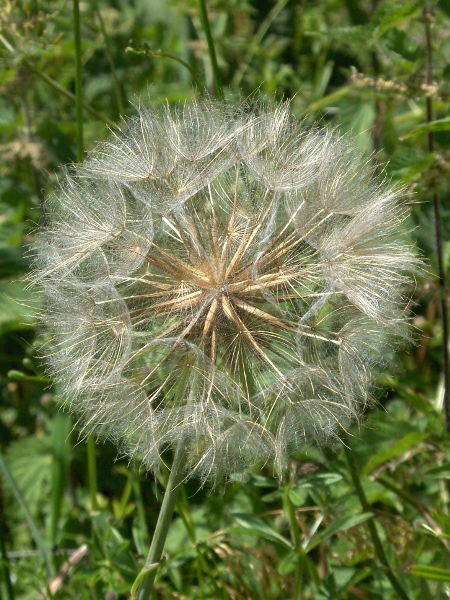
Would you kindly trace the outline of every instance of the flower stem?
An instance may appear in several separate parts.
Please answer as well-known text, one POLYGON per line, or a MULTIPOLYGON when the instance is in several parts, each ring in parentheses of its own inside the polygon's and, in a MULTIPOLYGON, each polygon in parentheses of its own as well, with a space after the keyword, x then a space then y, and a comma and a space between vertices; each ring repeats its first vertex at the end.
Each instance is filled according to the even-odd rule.
POLYGON ((98 2, 98 0, 94 0, 93 4, 104 40, 105 44, 105 52, 110 68, 114 86, 119 111, 122 115, 124 112, 124 103, 123 99, 125 95, 117 74, 111 50, 109 37, 98 2))
POLYGON ((166 489, 149 551, 144 568, 141 572, 147 572, 140 588, 138 600, 149 600, 152 592, 157 570, 161 563, 161 558, 164 546, 172 518, 179 489, 184 477, 184 467, 183 463, 185 455, 183 444, 179 443, 175 453, 170 475, 166 489))
MULTIPOLYGON (((444 403, 445 419, 447 432, 450 432, 450 361, 448 341, 449 337, 449 328, 447 307, 446 300, 446 277, 443 252, 442 231, 442 223, 439 200, 437 191, 433 189, 432 194, 436 250, 438 270, 439 300, 442 322, 442 333, 443 341, 442 348, 444 379, 444 403)), ((428 86, 432 86, 433 66, 433 57, 431 39, 431 25, 432 17, 428 3, 426 3, 423 17, 425 28, 426 50, 426 82, 428 86)), ((434 119, 432 98, 430 94, 426 98, 426 108, 427 122, 431 123, 434 119)), ((434 153, 435 148, 433 131, 428 131, 428 150, 430 154, 434 153)))
MULTIPOLYGON (((409 597, 401 585, 390 566, 380 538, 373 517, 366 522, 373 542, 374 548, 380 562, 384 567, 386 576, 389 580, 398 597, 403 600, 409 600, 409 597)), ((350 448, 346 445, 347 440, 344 438, 344 450, 354 486, 362 508, 364 512, 371 512, 371 508, 366 496, 359 476, 358 469, 353 453, 350 448)))
POLYGON ((207 40, 209 55, 210 55, 211 65, 214 77, 214 84, 217 97, 223 100, 222 81, 217 61, 213 38, 211 33, 205 0, 199 0, 201 24, 207 40))
MULTIPOLYGON (((76 106, 77 154, 77 161, 82 163, 84 156, 84 137, 83 128, 84 124, 83 107, 83 91, 82 72, 81 49, 80 15, 79 4, 79 0, 73 0, 73 27, 75 51, 75 62, 76 106)), ((97 485, 97 475, 95 451, 95 440, 93 436, 89 436, 87 445, 88 461, 88 475, 92 510, 98 510, 97 495, 98 490, 97 485)))
POLYGON ((82 163, 84 154, 83 120, 83 98, 82 75, 81 50, 80 16, 79 5, 79 0, 73 0, 73 24, 75 51, 75 72, 76 94, 76 106, 77 142, 77 161, 82 163))
MULTIPOLYGON (((5 587, 7 600, 14 600, 14 593, 11 579, 10 566, 6 550, 4 535, 6 527, 6 520, 4 510, 3 515, 0 521, 0 570, 5 587)), ((0 486, 0 507, 3 508, 3 491, 0 486)), ((0 598, 1 596, 1 587, 0 589, 0 598)))
POLYGON ((295 508, 289 496, 289 487, 285 494, 285 508, 290 524, 291 533, 295 549, 298 555, 298 561, 296 570, 295 587, 295 592, 292 600, 301 600, 302 598, 303 577, 304 567, 304 551, 302 546, 300 532, 296 516, 295 508))
POLYGON ((94 512, 99 509, 97 497, 98 492, 97 477, 96 459, 95 452, 96 447, 95 444, 95 438, 91 435, 87 441, 87 449, 88 471, 89 490, 90 492, 91 508, 94 512))

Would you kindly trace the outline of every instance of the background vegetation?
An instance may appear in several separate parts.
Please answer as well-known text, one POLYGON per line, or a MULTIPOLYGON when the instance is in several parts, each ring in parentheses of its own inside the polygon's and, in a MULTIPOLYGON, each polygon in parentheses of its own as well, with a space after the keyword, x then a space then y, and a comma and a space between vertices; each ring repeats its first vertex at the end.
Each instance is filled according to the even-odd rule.
MULTIPOLYGON (((207 7, 225 98, 244 98, 256 90, 265 98, 291 98, 294 113, 310 122, 320 121, 357 134, 358 142, 394 182, 407 187, 413 201, 411 237, 428 261, 430 276, 418 281, 413 309, 418 344, 400 357, 390 377, 380 382, 380 405, 368 413, 365 423, 347 434, 342 445, 332 448, 308 448, 294 459, 289 480, 280 489, 268 470, 245 473, 222 489, 211 492, 192 480, 181 490, 166 549, 166 561, 158 575, 154 598, 253 600, 439 598, 450 596, 450 448, 446 422, 445 372, 442 358, 447 328, 441 316, 447 297, 443 276, 450 266, 450 207, 447 194, 450 177, 450 1, 364 0, 209 0, 207 7), (439 205, 442 242, 441 260, 436 250, 435 212, 439 205)), ((40 218, 42 198, 62 172, 62 164, 77 161, 76 77, 73 6, 69 0, 1 0, 0 7, 0 520, 0 599, 126 599, 143 562, 158 512, 164 480, 156 481, 119 458, 111 444, 96 447, 97 482, 88 476, 86 443, 79 443, 70 417, 58 408, 56 387, 44 378, 35 354, 37 335, 31 292, 22 278, 28 267, 26 247, 40 218)), ((153 105, 189 99, 203 84, 214 95, 217 88, 198 0, 93 0, 80 3, 85 148, 91 148, 140 100, 153 105)))

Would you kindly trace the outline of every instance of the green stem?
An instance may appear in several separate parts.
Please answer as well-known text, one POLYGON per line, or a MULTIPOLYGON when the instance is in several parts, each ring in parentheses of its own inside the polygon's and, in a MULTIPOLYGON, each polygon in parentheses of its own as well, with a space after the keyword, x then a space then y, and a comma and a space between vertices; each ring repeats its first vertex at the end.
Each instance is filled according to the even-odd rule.
POLYGON ((142 50, 136 49, 130 46, 125 49, 126 53, 131 53, 139 55, 143 54, 148 57, 155 58, 167 58, 176 61, 188 70, 191 76, 192 82, 201 90, 206 90, 205 86, 200 80, 197 76, 193 67, 187 62, 176 55, 158 50, 159 51, 153 51, 146 47, 142 50))
POLYGON ((101 31, 105 41, 105 53, 109 63, 112 76, 113 77, 114 87, 116 94, 119 112, 123 114, 124 110, 124 106, 123 99, 124 95, 122 86, 120 84, 114 62, 110 47, 109 38, 101 12, 98 4, 98 0, 94 0, 94 9, 98 19, 100 26, 101 31))
MULTIPOLYGON (((442 323, 442 337, 443 341, 442 346, 444 389, 444 408, 446 428, 447 432, 450 433, 450 356, 448 342, 450 330, 447 311, 446 272, 444 261, 444 252, 442 230, 442 220, 439 199, 436 188, 431 194, 433 207, 436 251, 438 270, 439 300, 442 323)), ((423 16, 425 27, 426 51, 426 84, 432 86, 433 70, 433 61, 431 23, 432 17, 428 3, 426 2, 423 16)), ((430 123, 434 120, 433 104, 431 96, 427 96, 426 101, 426 108, 427 122, 430 123)), ((433 131, 429 131, 427 136, 428 138, 428 150, 430 155, 434 153, 435 147, 433 131)))
POLYGON ((94 512, 99 509, 97 497, 98 492, 97 479, 97 475, 96 460, 95 451, 96 449, 94 436, 90 436, 87 441, 88 467, 88 474, 89 486, 91 502, 91 507, 94 512))
POLYGON ((301 537, 296 515, 295 508, 289 496, 289 488, 287 488, 285 494, 285 508, 290 524, 291 533, 295 549, 298 555, 298 562, 296 571, 295 590, 293 600, 302 600, 303 575, 305 562, 304 552, 301 541, 301 537))
POLYGON ((24 511, 34 540, 41 553, 42 558, 46 567, 46 573, 48 578, 53 577, 53 571, 49 555, 30 510, 23 496, 23 495, 16 482, 9 470, 3 458, 0 453, 0 469, 9 483, 16 499, 24 511))
POLYGON ((138 517, 139 522, 143 537, 144 543, 148 546, 150 537, 149 536, 143 498, 138 470, 138 466, 136 464, 132 464, 131 473, 133 489, 137 507, 138 517))
MULTIPOLYGON (((7 555, 5 542, 4 539, 4 524, 3 520, 4 516, 4 511, 3 516, 0 522, 0 556, 1 558, 0 571, 2 574, 2 579, 5 583, 6 592, 7 600, 14 600, 14 593, 10 575, 9 560, 7 555)), ((0 504, 2 503, 0 500, 0 504)), ((1 589, 0 592, 1 595, 1 589)))
POLYGON ((184 463, 185 454, 182 442, 180 442, 176 450, 167 486, 165 491, 161 508, 144 568, 141 572, 146 572, 145 577, 143 580, 138 576, 138 580, 142 583, 139 593, 139 600, 149 600, 152 592, 157 570, 161 563, 161 558, 169 528, 172 518, 179 489, 184 477, 184 463))
POLYGON ((80 14, 78 0, 73 0, 73 25, 75 48, 75 72, 76 94, 76 114, 77 136, 77 161, 82 163, 84 155, 83 117, 83 94, 82 73, 81 50, 80 14))
MULTIPOLYGON (((41 72, 31 63, 27 59, 22 57, 19 64, 31 72, 44 81, 59 93, 72 101, 76 100, 76 95, 66 89, 53 79, 41 72)), ((115 128, 116 126, 114 122, 110 120, 87 104, 83 103, 84 109, 92 115, 110 127, 115 128)), ((0 41, 13 56, 17 56, 17 52, 1 33, 0 36, 0 41)))
MULTIPOLYGON (((84 135, 83 128, 84 124, 83 109, 83 89, 82 72, 81 49, 80 14, 78 0, 73 0, 73 17, 74 21, 73 25, 75 48, 75 71, 76 93, 76 118, 77 140, 77 161, 82 163, 84 156, 84 135)), ((92 510, 98 510, 97 494, 98 490, 97 481, 97 474, 95 450, 95 440, 93 436, 89 436, 87 444, 88 462, 88 475, 92 510)))
POLYGON ((210 28, 206 4, 205 0, 199 0, 201 22, 207 41, 208 47, 214 79, 215 90, 217 97, 223 100, 223 95, 221 77, 217 61, 215 49, 213 40, 210 28))
POLYGON ((255 35, 252 36, 252 42, 249 50, 242 61, 233 78, 232 83, 232 87, 238 87, 246 70, 247 70, 254 55, 256 50, 261 47, 261 44, 265 36, 271 25, 278 15, 285 7, 289 0, 279 0, 271 10, 262 23, 255 35))
MULTIPOLYGON (((410 600, 391 568, 373 519, 373 517, 366 522, 373 542, 374 548, 380 562, 385 569, 385 573, 398 597, 404 600, 410 600)), ((348 440, 344 439, 344 450, 354 486, 362 508, 364 512, 371 512, 371 507, 366 496, 359 476, 358 469, 354 455, 350 448, 346 444, 348 440)))

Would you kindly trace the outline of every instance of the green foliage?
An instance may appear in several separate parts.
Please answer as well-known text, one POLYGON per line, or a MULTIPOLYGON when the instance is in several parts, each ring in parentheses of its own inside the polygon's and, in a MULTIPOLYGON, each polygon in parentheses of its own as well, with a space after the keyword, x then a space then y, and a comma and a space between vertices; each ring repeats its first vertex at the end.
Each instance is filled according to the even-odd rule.
MULTIPOLYGON (((411 240, 427 258, 431 272, 418 280, 413 313, 417 344, 399 358, 396 377, 381 382, 387 394, 348 437, 368 506, 362 507, 343 448, 308 449, 293 460, 289 476, 279 489, 267 467, 235 477, 224 489, 205 490, 195 480, 182 484, 154 596, 163 599, 341 600, 365 597, 386 600, 398 598, 377 551, 369 524, 373 523, 394 575, 410 600, 444 598, 450 589, 449 440, 443 416, 442 339, 433 226, 429 200, 436 193, 441 202, 444 239, 449 236, 450 213, 447 200, 450 163, 450 40, 450 5, 448 1, 301 0, 216 0, 206 3, 225 98, 245 100, 255 93, 265 98, 291 98, 294 113, 308 122, 320 121, 357 134, 361 147, 390 179, 412 195, 411 240), (432 25, 431 54, 427 51, 425 20, 432 25), (432 82, 427 84, 426 69, 432 57, 432 82), (434 134, 434 150, 429 152, 427 134, 434 134), (427 99, 434 107, 431 122, 427 115, 427 99)), ((50 597, 60 600, 126 599, 141 568, 156 521, 167 472, 158 481, 138 473, 133 465, 122 461, 111 444, 97 445, 98 509, 93 511, 88 479, 86 445, 77 442, 77 427, 63 411, 36 355, 40 332, 36 317, 41 300, 24 278, 30 260, 27 247, 40 220, 43 197, 76 156, 75 76, 72 7, 67 0, 3 0, 0 10, 0 358, 0 504, 1 598, 24 600, 50 597), (53 579, 61 569, 66 578, 53 579)), ((136 111, 132 103, 159 105, 194 97, 193 80, 214 93, 214 75, 197 0, 98 0, 81 4, 85 147, 89 149, 108 136, 107 126, 136 111)), ((444 243, 444 267, 450 277, 450 244, 444 243)))

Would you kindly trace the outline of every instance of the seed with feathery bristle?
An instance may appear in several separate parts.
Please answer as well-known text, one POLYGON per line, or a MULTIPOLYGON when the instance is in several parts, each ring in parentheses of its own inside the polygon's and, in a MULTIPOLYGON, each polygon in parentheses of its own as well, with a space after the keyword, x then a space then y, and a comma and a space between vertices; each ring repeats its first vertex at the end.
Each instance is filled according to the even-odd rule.
POLYGON ((37 253, 35 275, 48 297, 43 319, 50 335, 47 362, 50 374, 61 381, 63 398, 80 418, 81 431, 111 437, 131 456, 137 456, 148 469, 158 470, 165 449, 182 444, 187 449, 186 470, 212 481, 259 462, 273 461, 281 474, 291 453, 306 444, 331 441, 372 399, 372 382, 377 371, 386 361, 388 347, 409 336, 406 310, 413 274, 421 264, 400 234, 407 210, 399 195, 384 182, 375 180, 367 161, 356 150, 352 140, 327 129, 305 128, 290 115, 289 103, 247 111, 207 100, 157 112, 142 108, 125 130, 97 147, 46 202, 47 221, 37 253))

